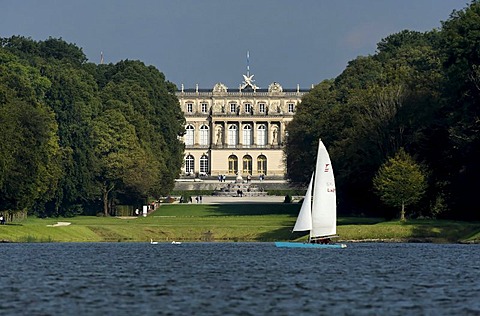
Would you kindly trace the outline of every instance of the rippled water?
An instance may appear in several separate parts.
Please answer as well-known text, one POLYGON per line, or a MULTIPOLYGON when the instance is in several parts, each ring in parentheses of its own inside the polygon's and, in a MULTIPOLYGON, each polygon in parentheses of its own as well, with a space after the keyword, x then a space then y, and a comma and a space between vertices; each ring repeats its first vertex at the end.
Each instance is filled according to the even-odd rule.
POLYGON ((480 245, 390 244, 351 244, 347 249, 299 249, 275 248, 274 243, 185 243, 181 245, 137 243, 54 243, 50 244, 0 244, 1 273, 0 278, 0 315, 320 315, 480 315, 480 245))

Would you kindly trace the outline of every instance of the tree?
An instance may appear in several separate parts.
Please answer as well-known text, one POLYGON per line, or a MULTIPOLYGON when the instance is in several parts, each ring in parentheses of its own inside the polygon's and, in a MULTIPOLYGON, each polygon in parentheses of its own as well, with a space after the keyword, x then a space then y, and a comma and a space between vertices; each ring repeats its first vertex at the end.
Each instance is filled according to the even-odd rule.
POLYGON ((381 166, 373 180, 373 185, 377 194, 384 203, 395 208, 400 208, 400 220, 405 221, 405 208, 418 202, 424 195, 427 185, 425 174, 420 167, 411 156, 407 154, 402 147, 394 157, 389 159, 386 163, 381 166))
MULTIPOLYGON (((24 70, 29 68, 11 65, 10 69, 14 70, 17 76, 25 72, 26 79, 21 80, 12 76, 3 82, 8 86, 12 86, 10 91, 16 91, 16 97, 25 100, 34 99, 49 107, 53 111, 58 127, 57 133, 60 147, 59 167, 64 170, 57 187, 51 186, 55 191, 50 200, 35 203, 35 212, 41 216, 51 216, 79 214, 83 211, 82 204, 94 200, 93 171, 92 163, 93 147, 90 141, 91 119, 97 115, 99 108, 99 102, 97 96, 97 87, 93 77, 81 68, 86 59, 81 49, 60 39, 49 39, 43 42, 37 42, 25 37, 14 36, 10 38, 1 39, 2 49, 15 55, 16 60, 21 60, 21 64, 30 64, 29 73, 24 70), (14 87, 20 83, 24 85, 21 89, 14 87), (43 76, 35 75, 34 71, 39 73, 43 76)), ((6 55, 0 58, 7 61, 6 55)))
POLYGON ((130 124, 134 126, 140 145, 148 156, 156 161, 156 170, 150 170, 155 178, 150 184, 148 194, 156 198, 169 193, 174 188, 174 180, 179 174, 183 159, 183 144, 178 138, 184 131, 184 117, 175 94, 175 89, 174 85, 166 81, 164 75, 152 66, 145 66, 141 61, 130 61, 126 60, 113 65, 100 65, 97 69, 95 76, 101 90, 101 98, 104 109, 114 109, 121 111, 130 124))
POLYGON ((92 136, 94 144, 96 175, 102 195, 104 216, 111 214, 113 193, 120 188, 127 188, 132 189, 145 195, 149 187, 148 184, 153 182, 156 163, 149 157, 141 147, 135 131, 135 127, 128 122, 122 113, 116 110, 107 110, 94 121, 92 136))
POLYGON ((480 156, 480 51, 480 1, 475 0, 464 10, 454 11, 446 22, 442 23, 441 40, 437 46, 441 53, 444 69, 444 85, 442 89, 444 100, 444 105, 439 116, 444 128, 448 130, 448 139, 441 145, 447 149, 443 152, 436 152, 435 158, 440 160, 438 164, 438 169, 447 185, 450 198, 448 202, 454 212, 451 217, 467 219, 479 219, 479 215, 476 198, 480 168, 479 162, 480 156))
POLYGON ((85 63, 87 59, 81 48, 78 47, 74 44, 68 43, 61 39, 49 37, 47 40, 39 42, 39 52, 40 56, 46 59, 52 58, 58 60, 60 60, 78 65, 85 63))
POLYGON ((320 137, 329 144, 330 138, 335 135, 328 133, 330 124, 330 114, 334 106, 337 104, 334 91, 331 91, 332 85, 332 81, 326 80, 314 87, 310 93, 305 96, 294 117, 287 127, 288 135, 286 147, 286 161, 288 177, 292 182, 301 183, 307 183, 313 170, 318 142, 320 137), (311 166, 306 169, 305 166, 311 166))
POLYGON ((92 76, 81 69, 63 61, 50 60, 41 66, 45 75, 49 78, 52 84, 45 97, 45 103, 55 112, 59 128, 58 132, 60 145, 63 149, 64 155, 62 160, 64 173, 54 199, 46 205, 45 215, 52 216, 77 214, 83 212, 85 202, 93 200, 97 192, 94 184, 93 147, 90 135, 92 128, 92 119, 98 115, 100 104, 97 94, 96 84, 92 76))
POLYGON ((4 54, 0 47, 0 209, 16 211, 30 208, 39 200, 45 201, 52 197, 61 176, 60 159, 61 152, 58 144, 57 127, 54 114, 42 101, 44 93, 50 83, 35 69, 20 62, 8 54, 4 54))

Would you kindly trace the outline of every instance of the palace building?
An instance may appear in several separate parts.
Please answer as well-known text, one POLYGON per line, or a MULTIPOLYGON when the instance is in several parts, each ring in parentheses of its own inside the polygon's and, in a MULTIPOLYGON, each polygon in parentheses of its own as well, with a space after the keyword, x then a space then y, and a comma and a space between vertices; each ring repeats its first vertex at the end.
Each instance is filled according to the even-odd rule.
POLYGON ((183 171, 184 175, 214 176, 225 175, 259 176, 264 175, 271 177, 284 177, 286 170, 283 151, 286 138, 286 127, 293 117, 303 95, 310 90, 300 90, 298 84, 296 89, 285 89, 277 82, 271 83, 267 89, 261 89, 254 84, 253 76, 247 70, 247 75, 243 75, 244 80, 238 88, 230 89, 222 83, 218 83, 211 89, 199 89, 197 84, 195 89, 185 89, 183 85, 176 95, 186 119, 185 133, 183 139, 185 146, 185 151, 183 171))

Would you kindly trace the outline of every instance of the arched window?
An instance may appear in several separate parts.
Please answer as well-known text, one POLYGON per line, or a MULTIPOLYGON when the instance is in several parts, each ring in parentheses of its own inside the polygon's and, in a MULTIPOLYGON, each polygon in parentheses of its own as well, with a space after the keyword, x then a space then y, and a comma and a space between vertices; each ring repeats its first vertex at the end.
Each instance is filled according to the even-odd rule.
POLYGON ((238 143, 238 135, 237 126, 233 124, 229 126, 228 131, 228 143, 229 147, 235 147, 238 143))
POLYGON ((252 144, 252 126, 250 125, 244 125, 243 128, 243 146, 248 147, 250 147, 252 144))
POLYGON ((229 174, 234 174, 238 173, 238 158, 234 155, 230 155, 228 158, 228 170, 229 174))
POLYGON ((208 174, 209 170, 209 163, 208 156, 206 155, 202 155, 202 157, 200 159, 200 173, 204 175, 208 174))
POLYGON ((257 126, 257 145, 260 146, 265 146, 267 143, 267 139, 266 126, 263 124, 261 124, 257 126))
POLYGON ((195 129, 193 125, 188 125, 186 128, 185 141, 185 145, 188 146, 193 146, 194 144, 194 133, 195 129))
POLYGON ((206 125, 202 125, 200 128, 200 138, 199 142, 201 146, 208 146, 209 144, 209 127, 206 125))
POLYGON ((246 174, 252 174, 252 157, 248 155, 245 155, 243 158, 243 173, 246 174))
POLYGON ((192 155, 188 155, 185 159, 185 171, 187 174, 195 172, 194 171, 194 164, 195 160, 193 156, 192 155))
POLYGON ((267 175, 267 160, 266 156, 263 155, 259 155, 257 158, 257 170, 259 174, 267 175))

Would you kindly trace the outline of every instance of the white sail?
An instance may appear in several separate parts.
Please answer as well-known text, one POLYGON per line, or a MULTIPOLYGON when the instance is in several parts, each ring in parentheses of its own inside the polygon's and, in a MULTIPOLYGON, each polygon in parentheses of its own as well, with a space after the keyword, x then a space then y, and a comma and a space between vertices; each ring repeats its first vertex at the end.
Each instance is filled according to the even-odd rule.
POLYGON ((319 147, 317 157, 315 177, 313 188, 312 219, 312 227, 310 235, 312 237, 329 236, 336 234, 336 193, 334 176, 330 158, 325 146, 321 140, 319 140, 319 147))
POLYGON ((314 175, 312 174, 311 180, 308 187, 304 198, 303 203, 299 212, 293 231, 310 231, 312 228, 312 197, 311 199, 314 175))

